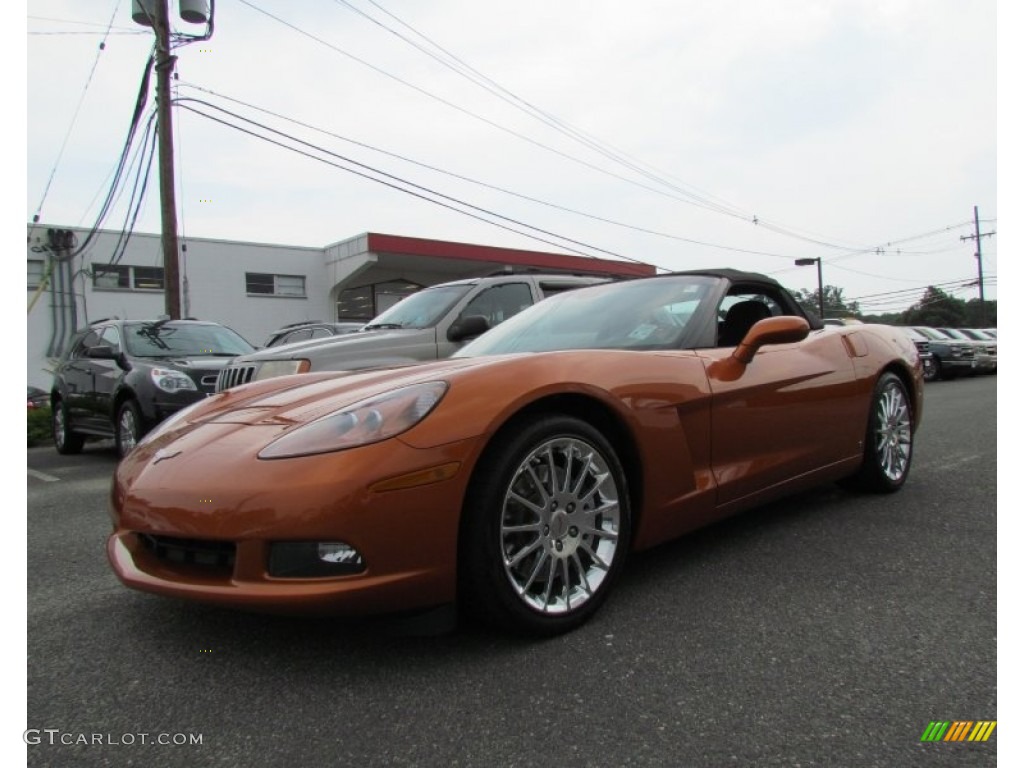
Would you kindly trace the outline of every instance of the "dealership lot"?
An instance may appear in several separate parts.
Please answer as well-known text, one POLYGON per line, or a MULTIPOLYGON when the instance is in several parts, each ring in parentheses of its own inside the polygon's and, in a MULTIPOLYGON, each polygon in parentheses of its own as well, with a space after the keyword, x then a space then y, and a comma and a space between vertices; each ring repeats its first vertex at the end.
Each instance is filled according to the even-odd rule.
POLYGON ((920 743, 930 720, 996 720, 996 378, 982 377, 930 384, 910 478, 901 494, 863 497, 828 487, 746 514, 631 559, 616 591, 596 619, 574 633, 544 642, 524 642, 471 627, 428 637, 388 624, 256 616, 173 602, 121 588, 106 564, 103 545, 110 528, 105 502, 115 459, 112 443, 89 446, 81 456, 59 457, 52 448, 30 449, 28 459, 28 729, 60 729, 57 740, 28 746, 29 765, 150 764, 154 765, 356 763, 370 765, 890 765, 994 764, 999 730, 984 744, 920 743))

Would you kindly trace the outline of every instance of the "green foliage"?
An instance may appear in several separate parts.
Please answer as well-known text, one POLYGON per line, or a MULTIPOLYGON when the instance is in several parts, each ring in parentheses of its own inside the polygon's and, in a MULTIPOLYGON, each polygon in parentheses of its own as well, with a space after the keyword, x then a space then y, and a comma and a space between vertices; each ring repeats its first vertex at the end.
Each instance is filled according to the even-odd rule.
POLYGON ((992 328, 997 327, 997 301, 987 301, 983 302, 979 299, 972 299, 966 303, 966 309, 967 327, 976 328, 992 328))
MULTIPOLYGON (((831 285, 824 285, 824 303, 825 317, 851 317, 859 314, 859 304, 855 301, 847 301, 843 295, 844 289, 831 285)), ((819 291, 802 289, 791 292, 795 299, 805 310, 817 315, 819 314, 819 291)))
POLYGON ((27 446, 31 447, 38 444, 48 442, 52 439, 51 426, 51 410, 48 406, 43 408, 28 409, 27 425, 28 441, 27 446))
POLYGON ((934 327, 965 327, 967 323, 966 303, 962 299, 958 299, 933 286, 929 286, 925 291, 921 299, 903 314, 906 325, 914 325, 934 327))

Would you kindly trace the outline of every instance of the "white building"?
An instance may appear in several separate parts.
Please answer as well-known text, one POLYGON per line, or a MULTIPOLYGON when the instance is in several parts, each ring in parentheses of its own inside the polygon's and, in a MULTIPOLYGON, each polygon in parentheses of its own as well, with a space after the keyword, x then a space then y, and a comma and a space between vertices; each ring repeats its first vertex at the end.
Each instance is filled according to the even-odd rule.
MULTIPOLYGON (((654 266, 566 255, 371 233, 367 233, 321 248, 316 248, 198 238, 183 240, 180 268, 182 280, 182 316, 216 321, 232 328, 257 346, 273 331, 285 325, 306 320, 369 320, 404 296, 428 285, 507 270, 626 276, 654 275, 654 266)), ((30 225, 28 241, 28 384, 49 390, 52 364, 77 330, 101 318, 148 319, 164 314, 164 269, 160 235, 136 233, 124 244, 119 231, 99 230, 80 254, 76 253, 90 233, 87 229, 30 225)))

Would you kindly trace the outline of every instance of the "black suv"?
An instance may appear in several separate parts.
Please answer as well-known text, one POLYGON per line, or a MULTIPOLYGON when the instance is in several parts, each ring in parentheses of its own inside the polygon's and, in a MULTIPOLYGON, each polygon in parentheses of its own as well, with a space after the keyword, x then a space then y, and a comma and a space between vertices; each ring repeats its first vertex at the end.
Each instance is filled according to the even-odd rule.
POLYGON ((234 356, 253 352, 253 347, 234 331, 216 323, 199 321, 132 321, 109 319, 95 322, 74 336, 56 368, 51 394, 53 436, 58 453, 67 454, 80 452, 87 437, 115 438, 119 457, 126 455, 145 434, 166 417, 213 392, 220 369, 234 356))

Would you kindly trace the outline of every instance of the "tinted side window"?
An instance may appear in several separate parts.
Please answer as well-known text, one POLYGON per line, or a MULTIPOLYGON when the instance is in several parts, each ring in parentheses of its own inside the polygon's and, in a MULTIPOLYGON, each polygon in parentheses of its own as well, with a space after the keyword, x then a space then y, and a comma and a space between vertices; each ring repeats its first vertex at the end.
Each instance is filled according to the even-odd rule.
POLYGON ((119 332, 115 326, 109 326, 100 333, 99 345, 103 345, 111 347, 116 353, 121 351, 119 332))
POLYGON ((73 346, 70 357, 75 358, 81 358, 86 356, 87 350, 99 344, 100 334, 98 330, 90 330, 73 346))
POLYGON ((485 290, 472 300, 460 314, 460 318, 476 315, 481 315, 487 319, 491 327, 496 326, 533 304, 533 297, 529 285, 525 283, 512 283, 492 287, 485 290))

